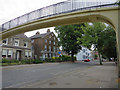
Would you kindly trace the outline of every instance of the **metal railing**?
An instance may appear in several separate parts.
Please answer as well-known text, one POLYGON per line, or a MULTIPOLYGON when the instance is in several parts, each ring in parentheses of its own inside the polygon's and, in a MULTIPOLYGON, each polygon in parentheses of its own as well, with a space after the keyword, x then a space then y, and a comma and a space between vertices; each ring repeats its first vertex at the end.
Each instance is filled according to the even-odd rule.
POLYGON ((65 13, 72 12, 80 10, 92 9, 94 8, 109 7, 116 7, 117 5, 113 3, 111 5, 111 2, 80 2, 80 0, 67 0, 69 1, 62 2, 55 4, 42 8, 39 9, 26 14, 16 18, 7 22, 3 24, 2 25, 2 31, 10 29, 20 25, 25 24, 29 22, 31 22, 35 20, 47 17, 49 17, 60 14, 65 13))

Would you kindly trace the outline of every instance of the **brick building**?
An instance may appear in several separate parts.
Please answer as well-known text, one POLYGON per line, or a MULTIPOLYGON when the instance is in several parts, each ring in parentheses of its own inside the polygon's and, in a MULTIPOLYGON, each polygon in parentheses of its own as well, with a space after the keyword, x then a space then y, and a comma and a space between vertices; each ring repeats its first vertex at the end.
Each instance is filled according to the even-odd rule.
POLYGON ((7 38, 3 40, 1 45, 2 47, 2 52, 1 50, 2 58, 13 59, 21 60, 22 59, 28 59, 32 58, 31 44, 31 40, 26 36, 24 34, 21 34, 17 35, 7 38))
POLYGON ((58 44, 58 40, 53 32, 50 32, 50 29, 48 29, 47 32, 48 33, 40 34, 40 32, 38 32, 33 36, 31 37, 32 47, 32 48, 34 52, 34 58, 42 58, 44 60, 46 58, 57 57, 58 55, 58 49, 59 51, 58 44))

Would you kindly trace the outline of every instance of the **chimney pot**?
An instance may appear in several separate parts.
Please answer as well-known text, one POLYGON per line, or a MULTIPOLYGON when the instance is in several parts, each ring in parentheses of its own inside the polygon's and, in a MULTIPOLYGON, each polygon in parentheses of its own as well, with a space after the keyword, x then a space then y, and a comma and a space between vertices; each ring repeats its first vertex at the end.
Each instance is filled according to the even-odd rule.
POLYGON ((50 28, 49 30, 48 28, 47 33, 50 32, 50 28))
POLYGON ((39 30, 37 33, 36 31, 36 35, 40 34, 39 30))

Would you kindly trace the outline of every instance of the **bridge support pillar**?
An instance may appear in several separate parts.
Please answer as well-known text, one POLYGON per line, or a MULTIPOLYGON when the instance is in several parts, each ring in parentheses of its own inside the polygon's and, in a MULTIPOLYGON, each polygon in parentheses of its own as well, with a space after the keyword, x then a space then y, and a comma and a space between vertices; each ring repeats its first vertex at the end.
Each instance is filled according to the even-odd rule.
MULTIPOLYGON (((118 21, 118 27, 116 31, 116 35, 117 45, 117 53, 118 65, 118 77, 119 89, 120 87, 120 21, 118 21)), ((120 20, 120 18, 117 19, 120 20)))

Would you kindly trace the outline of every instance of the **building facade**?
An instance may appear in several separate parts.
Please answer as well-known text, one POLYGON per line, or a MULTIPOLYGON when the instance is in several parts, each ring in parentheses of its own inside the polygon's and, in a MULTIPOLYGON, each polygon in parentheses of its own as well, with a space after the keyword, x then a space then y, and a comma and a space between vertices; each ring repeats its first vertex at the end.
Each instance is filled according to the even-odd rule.
POLYGON ((21 60, 24 59, 28 59, 32 58, 31 44, 31 40, 26 36, 23 34, 18 34, 20 35, 16 35, 3 40, 2 43, 1 47, 2 45, 2 52, 1 55, 2 53, 2 58, 13 59, 21 60))
POLYGON ((82 50, 81 48, 80 52, 78 52, 76 56, 77 60, 80 60, 81 61, 85 59, 89 59, 92 60, 92 55, 91 51, 87 48, 82 46, 82 50))
POLYGON ((50 32, 50 29, 48 29, 47 32, 48 33, 40 34, 40 32, 37 32, 36 35, 32 36, 31 38, 32 48, 34 52, 33 51, 34 57, 35 58, 42 58, 44 60, 46 58, 57 57, 58 55, 58 49, 59 51, 58 44, 58 40, 53 32, 50 32))

